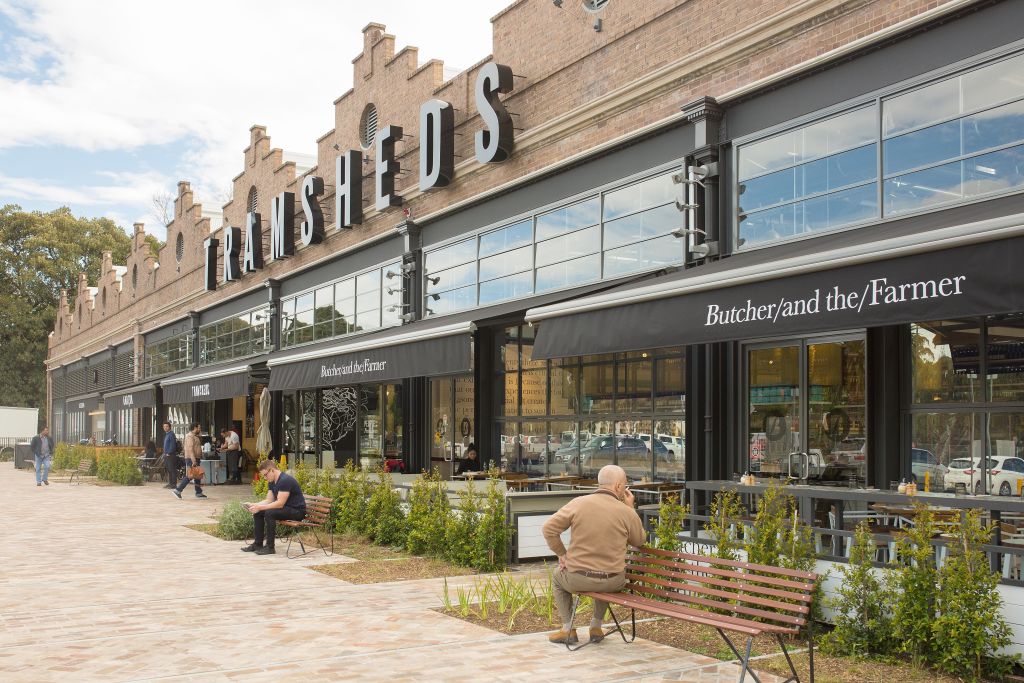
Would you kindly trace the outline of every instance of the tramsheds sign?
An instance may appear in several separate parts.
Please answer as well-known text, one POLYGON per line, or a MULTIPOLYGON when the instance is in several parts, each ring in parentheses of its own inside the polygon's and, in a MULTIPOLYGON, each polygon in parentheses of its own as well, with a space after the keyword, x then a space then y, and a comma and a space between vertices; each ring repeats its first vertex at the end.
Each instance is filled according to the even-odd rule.
MULTIPOLYGON (((499 96, 513 90, 513 75, 510 67, 491 62, 480 69, 475 85, 475 103, 485 128, 475 133, 475 158, 481 163, 498 163, 510 158, 514 142, 513 123, 499 96)), ((420 106, 419 190, 427 191, 448 186, 454 175, 454 109, 449 102, 431 98, 420 106)), ((228 283, 264 267, 260 213, 248 212, 246 221, 244 246, 240 227, 225 227, 224 232, 222 281, 228 283)), ((349 229, 363 222, 362 191, 362 152, 349 149, 338 156, 335 163, 335 213, 337 230, 349 229)), ((395 153, 395 143, 403 139, 403 128, 388 124, 375 135, 374 208, 379 211, 402 205, 402 199, 395 191, 395 177, 402 171, 395 153)), ((295 195, 291 192, 282 192, 271 200, 271 260, 280 260, 295 254, 295 195)), ((325 238, 324 218, 318 200, 324 193, 324 181, 321 177, 307 176, 303 182, 300 199, 305 220, 300 224, 300 239, 304 246, 321 243, 325 238)), ((205 241, 205 289, 213 291, 217 286, 217 263, 220 240, 211 237, 205 241)))

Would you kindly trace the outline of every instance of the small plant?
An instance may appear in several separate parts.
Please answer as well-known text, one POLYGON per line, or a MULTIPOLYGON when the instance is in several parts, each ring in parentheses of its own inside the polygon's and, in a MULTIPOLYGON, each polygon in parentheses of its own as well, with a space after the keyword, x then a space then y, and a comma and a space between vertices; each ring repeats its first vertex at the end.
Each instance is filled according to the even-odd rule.
POLYGON ((393 488, 393 479, 389 472, 381 468, 377 473, 379 481, 371 487, 372 491, 366 506, 366 523, 369 529, 369 534, 376 544, 384 546, 405 545, 407 533, 407 521, 401 507, 399 495, 393 488))
POLYGON ((737 536, 736 529, 740 527, 743 510, 738 494, 731 490, 724 490, 719 492, 714 496, 710 509, 710 518, 705 527, 710 536, 717 542, 713 555, 722 559, 735 560, 739 558, 739 551, 742 546, 737 536))
POLYGON ((217 535, 227 540, 243 540, 253 537, 254 531, 253 515, 243 507, 240 501, 230 501, 225 506, 218 520, 217 529, 217 535))
POLYGON ((680 538, 684 528, 684 522, 689 513, 689 506, 680 504, 678 495, 673 494, 663 498, 660 505, 657 519, 653 521, 656 548, 672 551, 679 551, 682 546, 680 538))
POLYGON ((444 556, 445 534, 450 514, 450 507, 444 483, 440 478, 439 472, 435 469, 414 482, 409 497, 408 532, 406 543, 407 549, 411 554, 444 556))
POLYGON ((269 483, 262 474, 260 470, 260 466, 268 457, 261 454, 258 459, 256 467, 256 475, 251 484, 253 495, 256 500, 265 500, 269 489, 269 483))
POLYGON ((507 551, 509 536, 509 531, 506 520, 506 504, 504 492, 498 487, 497 471, 492 470, 488 479, 488 486, 483 500, 481 513, 477 524, 475 562, 474 567, 482 571, 499 571, 507 567, 507 551))
POLYGON ((836 597, 828 600, 829 606, 835 611, 834 630, 825 636, 822 644, 826 651, 838 655, 851 655, 857 657, 886 654, 891 642, 890 636, 891 625, 882 584, 873 566, 873 562, 876 549, 868 523, 865 519, 857 527, 854 533, 849 562, 839 570, 843 578, 836 597))
POLYGON ((309 493, 313 495, 317 495, 311 489, 310 482, 315 473, 314 469, 309 467, 304 460, 298 460, 293 469, 292 474, 300 486, 301 490, 309 493))
POLYGON ((933 512, 926 506, 917 502, 915 506, 914 525, 900 537, 896 544, 899 561, 892 564, 892 570, 888 577, 888 589, 891 595, 892 637, 896 652, 910 656, 916 664, 922 665, 932 660, 935 654, 932 624, 935 618, 937 591, 937 573, 931 540, 936 532, 933 512))
POLYGON ((982 548, 992 537, 994 525, 982 525, 979 509, 966 511, 953 526, 953 539, 947 559, 938 573, 939 590, 936 599, 937 615, 931 626, 934 643, 934 662, 939 669, 956 676, 978 681, 984 676, 1000 679, 1012 672, 1016 658, 999 655, 999 651, 1011 644, 1010 630, 1001 613, 1002 599, 998 590, 999 574, 991 570, 988 558, 982 548))
POLYGON ((448 518, 445 533, 445 559, 463 566, 473 566, 475 557, 475 536, 477 528, 480 496, 476 492, 473 482, 469 481, 463 492, 458 508, 448 518))
POLYGON ((789 513, 791 508, 795 508, 795 503, 792 498, 784 494, 778 484, 773 482, 766 489, 760 500, 752 531, 745 540, 744 546, 750 563, 780 566, 784 551, 785 542, 784 537, 787 531, 789 513))

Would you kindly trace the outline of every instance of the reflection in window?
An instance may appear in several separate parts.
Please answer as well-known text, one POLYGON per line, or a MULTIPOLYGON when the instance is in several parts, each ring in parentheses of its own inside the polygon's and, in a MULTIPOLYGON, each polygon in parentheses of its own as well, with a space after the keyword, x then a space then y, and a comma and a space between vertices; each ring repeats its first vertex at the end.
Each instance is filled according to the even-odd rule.
POLYGON ((981 328, 976 321, 938 321, 912 325, 911 332, 912 370, 913 384, 913 402, 921 404, 933 403, 964 403, 982 400, 979 379, 979 359, 981 339, 981 328))
POLYGON ((992 402, 1024 402, 1024 320, 1019 316, 1009 316, 991 321, 987 327, 986 364, 986 375, 988 383, 988 391, 992 402))

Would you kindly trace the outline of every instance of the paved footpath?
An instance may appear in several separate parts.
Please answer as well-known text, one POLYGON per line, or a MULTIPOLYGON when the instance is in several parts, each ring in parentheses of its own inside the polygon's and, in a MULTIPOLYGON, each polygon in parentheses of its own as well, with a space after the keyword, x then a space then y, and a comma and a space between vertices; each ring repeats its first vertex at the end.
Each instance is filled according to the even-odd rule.
MULTIPOLYGON (((0 488, 4 499, 6 550, 0 557, 0 681, 227 681, 330 680, 353 681, 642 681, 726 682, 738 680, 737 666, 647 641, 627 645, 612 639, 574 654, 546 642, 544 634, 506 636, 432 611, 440 605, 440 579, 356 586, 307 569, 305 565, 325 563, 324 557, 289 560, 282 555, 257 557, 239 552, 240 543, 225 542, 182 525, 206 522, 227 500, 247 495, 248 487, 208 487, 209 500, 195 500, 189 488, 180 502, 156 482, 134 488, 58 483, 36 488, 33 474, 0 462, 0 488)), ((339 555, 326 561, 352 561, 339 555)), ((780 679, 765 675, 765 683, 780 679)))

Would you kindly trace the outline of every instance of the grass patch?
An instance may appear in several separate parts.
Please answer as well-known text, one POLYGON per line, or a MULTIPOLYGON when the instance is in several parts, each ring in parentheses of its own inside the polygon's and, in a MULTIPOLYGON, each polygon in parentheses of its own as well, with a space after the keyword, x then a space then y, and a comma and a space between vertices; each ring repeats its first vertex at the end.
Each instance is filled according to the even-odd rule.
MULTIPOLYGON (((412 557, 400 549, 378 546, 364 537, 353 534, 337 534, 334 539, 336 553, 344 556, 363 561, 374 561, 402 559, 412 557)), ((304 542, 307 537, 303 537, 304 542)))
POLYGON ((367 584, 436 578, 473 574, 473 570, 452 565, 437 559, 414 557, 403 557, 403 558, 312 566, 308 568, 354 584, 367 584))
POLYGON ((218 523, 202 523, 200 524, 191 524, 183 525, 190 529, 205 533, 219 539, 225 540, 218 532, 218 523))

